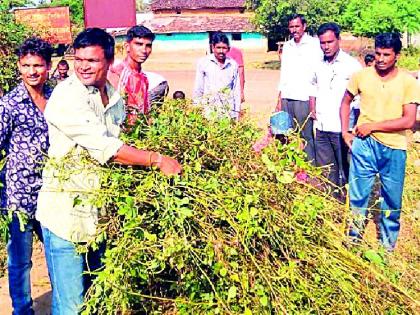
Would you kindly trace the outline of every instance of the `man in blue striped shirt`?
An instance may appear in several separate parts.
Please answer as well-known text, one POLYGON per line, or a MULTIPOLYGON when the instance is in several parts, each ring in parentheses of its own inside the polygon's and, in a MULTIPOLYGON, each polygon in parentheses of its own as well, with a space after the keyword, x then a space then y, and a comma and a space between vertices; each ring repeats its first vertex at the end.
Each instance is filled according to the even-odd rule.
POLYGON ((218 117, 229 116, 234 119, 239 119, 241 107, 241 92, 239 78, 238 65, 234 60, 226 56, 230 48, 229 41, 226 35, 220 32, 216 32, 212 37, 211 44, 213 53, 206 56, 198 61, 193 96, 195 103, 203 107, 204 115, 209 118, 213 113, 218 117))

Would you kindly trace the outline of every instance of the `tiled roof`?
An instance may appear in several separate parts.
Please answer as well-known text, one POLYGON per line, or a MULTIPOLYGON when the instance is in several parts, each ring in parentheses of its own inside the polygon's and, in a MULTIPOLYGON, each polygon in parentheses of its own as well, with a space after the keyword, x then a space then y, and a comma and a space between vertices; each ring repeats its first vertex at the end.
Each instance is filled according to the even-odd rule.
POLYGON ((219 15, 221 16, 210 15, 208 16, 175 16, 158 18, 158 17, 145 22, 144 25, 156 33, 174 33, 178 32, 187 33, 193 33, 213 31, 239 32, 250 31, 255 31, 255 28, 247 16, 219 15))
POLYGON ((151 7, 152 11, 166 9, 172 9, 176 8, 183 9, 192 9, 215 8, 245 8, 246 4, 246 0, 156 0, 151 3, 151 7))

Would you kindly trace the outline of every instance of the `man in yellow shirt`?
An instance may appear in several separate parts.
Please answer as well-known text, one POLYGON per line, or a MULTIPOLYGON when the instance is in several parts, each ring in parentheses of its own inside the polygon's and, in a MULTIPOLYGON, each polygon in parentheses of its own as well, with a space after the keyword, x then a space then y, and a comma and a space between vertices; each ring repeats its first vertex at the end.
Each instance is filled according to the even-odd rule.
POLYGON ((392 251, 396 244, 400 227, 400 218, 405 170, 407 142, 406 130, 411 128, 415 122, 416 104, 420 103, 420 92, 417 88, 415 79, 407 73, 396 67, 402 45, 399 34, 393 33, 379 34, 375 39, 375 66, 366 68, 352 76, 343 99, 340 112, 343 138, 351 150, 352 155, 349 178, 350 205, 354 215, 349 234, 356 240, 361 239, 366 221, 368 202, 376 175, 379 174, 381 185, 381 199, 379 221, 379 240, 386 250, 392 251), (348 127, 350 104, 354 97, 359 94, 361 98, 360 107, 360 117, 352 134, 348 132, 348 127))

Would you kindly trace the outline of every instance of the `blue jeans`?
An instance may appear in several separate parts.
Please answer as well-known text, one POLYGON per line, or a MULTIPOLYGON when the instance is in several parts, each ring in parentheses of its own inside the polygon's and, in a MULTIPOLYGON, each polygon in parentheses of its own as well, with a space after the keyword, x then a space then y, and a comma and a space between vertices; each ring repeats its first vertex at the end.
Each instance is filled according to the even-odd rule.
POLYGON ((72 242, 63 239, 59 237, 46 228, 42 226, 47 263, 52 289, 52 315, 76 315, 81 311, 81 307, 84 301, 84 296, 92 282, 93 277, 85 272, 89 271, 93 271, 101 267, 101 258, 106 246, 101 246, 98 251, 94 251, 90 250, 87 254, 78 254, 76 251, 76 245, 72 242))
POLYGON ((367 208, 369 199, 376 175, 379 174, 381 186, 381 197, 380 210, 378 220, 378 228, 380 241, 387 251, 392 251, 396 244, 400 227, 400 218, 402 203, 402 195, 405 175, 406 151, 397 149, 393 149, 378 142, 371 137, 364 138, 366 139, 355 138, 352 145, 352 156, 349 175, 349 183, 350 205, 352 209, 354 217, 350 229, 350 236, 357 239, 361 239, 365 227, 368 210, 367 208))
POLYGON ((10 237, 7 245, 8 259, 8 269, 9 291, 12 302, 13 310, 13 314, 19 315, 34 314, 32 307, 33 302, 31 296, 30 272, 32 265, 31 256, 32 258, 32 253, 33 233, 35 232, 42 241, 41 229, 39 222, 34 219, 30 219, 24 227, 24 232, 20 231, 20 226, 18 217, 14 214, 11 222, 9 225, 9 229, 10 237))

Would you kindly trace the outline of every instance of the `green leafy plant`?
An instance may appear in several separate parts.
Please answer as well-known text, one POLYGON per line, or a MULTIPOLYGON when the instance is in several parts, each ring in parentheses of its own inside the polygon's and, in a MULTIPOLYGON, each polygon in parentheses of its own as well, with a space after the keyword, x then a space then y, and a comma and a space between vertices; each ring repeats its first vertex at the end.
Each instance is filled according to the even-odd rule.
POLYGON ((408 289, 400 284, 396 277, 391 281, 383 271, 386 266, 377 266, 374 260, 355 255, 345 247, 346 208, 311 186, 297 181, 294 174, 303 170, 315 177, 319 175, 304 159, 303 153, 299 149, 299 139, 292 136, 285 146, 276 141, 257 156, 250 147, 260 134, 247 122, 235 123, 227 119, 213 120, 204 118, 198 109, 175 102, 166 102, 161 109, 153 113, 151 123, 144 118, 123 140, 139 148, 155 150, 177 158, 183 165, 182 176, 167 178, 157 171, 113 165, 111 168, 96 168, 102 176, 103 184, 101 190, 91 193, 90 202, 101 208, 102 215, 96 243, 106 239, 108 247, 104 259, 105 267, 96 273, 97 277, 89 292, 84 313, 210 314, 345 313, 365 314, 384 313, 413 313, 418 304, 408 289))

